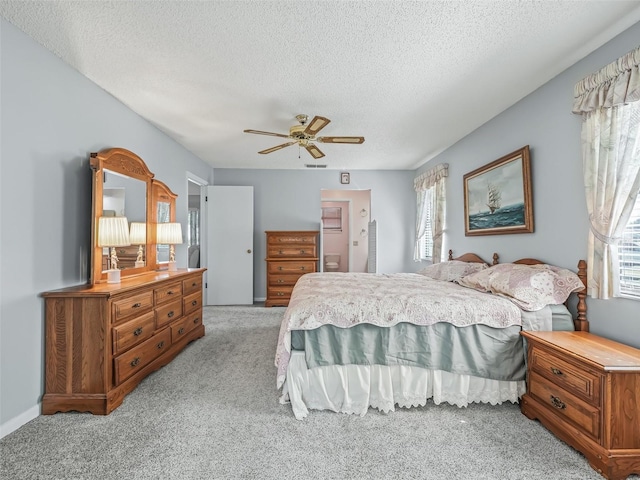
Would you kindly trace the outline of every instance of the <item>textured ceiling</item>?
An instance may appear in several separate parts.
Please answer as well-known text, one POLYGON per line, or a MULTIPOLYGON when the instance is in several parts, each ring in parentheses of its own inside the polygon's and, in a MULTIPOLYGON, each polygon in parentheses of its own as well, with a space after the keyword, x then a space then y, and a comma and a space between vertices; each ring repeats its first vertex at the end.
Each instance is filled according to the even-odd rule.
POLYGON ((302 1, 1 1, 0 14, 212 166, 224 168, 304 168, 304 163, 322 163, 333 169, 415 169, 640 19, 640 2, 636 1, 302 1), (321 131, 322 136, 365 136, 364 145, 318 145, 326 155, 317 161, 295 145, 264 156, 257 152, 287 141, 280 138, 242 133, 246 128, 287 134, 298 113, 328 117, 332 122, 321 131))

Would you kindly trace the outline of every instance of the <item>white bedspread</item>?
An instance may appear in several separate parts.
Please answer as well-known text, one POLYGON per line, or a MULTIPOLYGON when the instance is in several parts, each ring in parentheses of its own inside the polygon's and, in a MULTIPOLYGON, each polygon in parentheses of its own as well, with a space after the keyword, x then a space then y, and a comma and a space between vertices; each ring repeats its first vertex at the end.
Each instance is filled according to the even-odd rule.
POLYGON ((277 388, 281 388, 285 380, 291 353, 291 330, 309 330, 328 324, 345 328, 364 323, 387 327, 403 322, 419 325, 430 325, 440 322, 447 322, 460 327, 477 324, 484 324, 497 329, 515 325, 522 325, 522 310, 507 299, 478 291, 449 282, 434 280, 422 275, 410 273, 386 274, 351 273, 324 273, 304 274, 297 282, 281 325, 275 360, 277 368, 277 388))

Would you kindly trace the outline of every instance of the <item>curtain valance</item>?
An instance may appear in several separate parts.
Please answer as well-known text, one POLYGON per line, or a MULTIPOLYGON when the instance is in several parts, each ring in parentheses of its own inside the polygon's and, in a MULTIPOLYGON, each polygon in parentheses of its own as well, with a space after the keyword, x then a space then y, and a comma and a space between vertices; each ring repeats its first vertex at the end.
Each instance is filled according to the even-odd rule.
POLYGON ((414 179, 414 188, 416 192, 423 191, 433 187, 439 180, 448 176, 448 164, 439 164, 433 168, 423 173, 414 179))
POLYGON ((577 83, 574 88, 574 99, 572 112, 578 114, 586 113, 603 107, 607 108, 626 103, 640 101, 640 46, 577 83))

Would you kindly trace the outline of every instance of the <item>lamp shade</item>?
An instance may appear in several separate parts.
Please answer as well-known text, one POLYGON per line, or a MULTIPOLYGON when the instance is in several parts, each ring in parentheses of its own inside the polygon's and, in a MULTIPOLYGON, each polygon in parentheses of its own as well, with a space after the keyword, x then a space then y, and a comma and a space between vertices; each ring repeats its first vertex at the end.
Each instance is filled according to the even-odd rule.
POLYGON ((131 222, 130 227, 130 240, 131 244, 136 245, 142 245, 146 244, 146 223, 140 222, 131 222))
POLYGON ((126 217, 99 217, 98 230, 98 247, 109 247, 126 246, 130 245, 129 229, 128 222, 126 217))
POLYGON ((157 244, 170 244, 168 245, 183 244, 182 236, 181 223, 161 223, 157 225, 157 244))

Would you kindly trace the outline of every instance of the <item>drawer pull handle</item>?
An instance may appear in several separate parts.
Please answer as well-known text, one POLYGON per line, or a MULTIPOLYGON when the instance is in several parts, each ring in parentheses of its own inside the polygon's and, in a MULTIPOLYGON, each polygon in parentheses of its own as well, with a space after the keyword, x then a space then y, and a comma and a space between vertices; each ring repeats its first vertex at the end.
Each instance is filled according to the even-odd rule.
POLYGON ((193 323, 195 324, 199 323, 200 320, 199 317, 195 317, 197 318, 194 318, 193 323))
POLYGON ((192 306, 196 306, 198 303, 199 302, 195 300, 191 302, 192 306))
POLYGON ((161 341, 161 342, 157 344, 157 348, 160 349, 162 349, 164 346, 165 342, 163 341, 161 341))
POLYGON ((557 368, 551 367, 551 370, 554 375, 559 375, 557 376, 563 375, 563 372, 557 368))
POLYGON ((167 295, 172 295, 174 292, 170 290, 167 292, 167 295))
POLYGON ((283 283, 284 282, 283 279, 279 279, 278 278, 277 283, 283 283))
POLYGON ((138 336, 142 334, 143 330, 140 326, 139 328, 136 329, 133 333, 134 336, 138 336))
POLYGON ((283 270, 283 268, 284 267, 280 266, 278 268, 279 271, 283 270))
POLYGON ((138 357, 134 358, 130 363, 131 367, 135 367, 139 364, 140 358, 138 357))
POLYGON ((197 286, 197 282, 193 282, 192 284, 192 288, 193 287, 197 286))
POLYGON ((302 266, 301 265, 300 270, 304 271, 306 269, 304 268, 306 267, 302 266))
POLYGON ((171 312, 168 312, 167 316, 170 318, 174 316, 174 311, 169 311, 171 312))
POLYGON ((279 296, 283 296, 285 294, 282 292, 277 292, 278 297, 279 296))
POLYGON ((132 308, 138 308, 142 306, 141 303, 136 303, 132 305, 132 308))
POLYGON ((561 409, 561 410, 566 408, 566 404, 559 399, 559 398, 552 395, 551 394, 550 398, 552 405, 556 408, 561 409))
POLYGON ((281 255, 284 253, 283 250, 279 250, 278 254, 279 253, 281 255))
POLYGON ((305 250, 300 250, 300 254, 305 254, 306 253, 305 250))
POLYGON ((178 331, 178 335, 179 333, 180 335, 184 333, 184 328, 181 327, 178 331))

